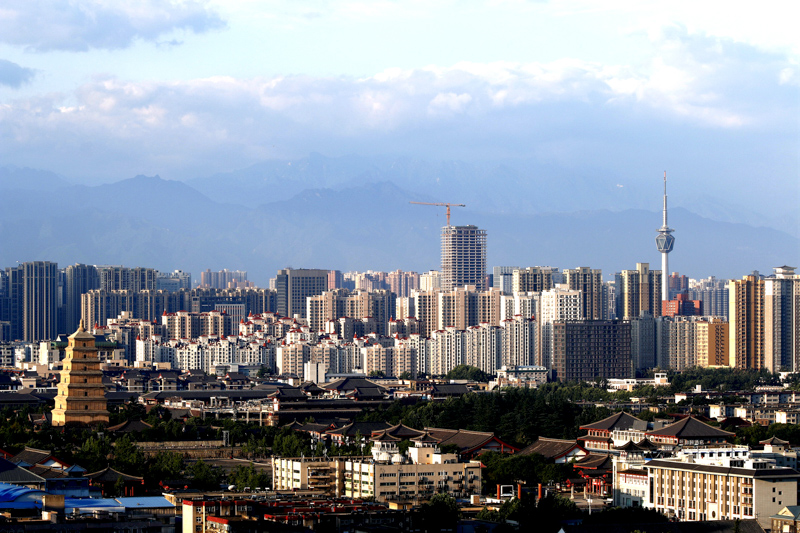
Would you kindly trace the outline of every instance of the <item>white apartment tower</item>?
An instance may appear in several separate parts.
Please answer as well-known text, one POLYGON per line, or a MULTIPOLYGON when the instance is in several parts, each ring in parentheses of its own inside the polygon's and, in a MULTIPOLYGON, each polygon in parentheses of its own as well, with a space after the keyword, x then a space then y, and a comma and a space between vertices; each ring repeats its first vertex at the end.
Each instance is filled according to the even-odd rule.
POLYGON ((448 225, 442 228, 442 290, 447 291, 467 285, 474 285, 478 291, 486 291, 486 271, 487 267, 486 250, 486 231, 473 225, 461 226, 452 226, 448 225))

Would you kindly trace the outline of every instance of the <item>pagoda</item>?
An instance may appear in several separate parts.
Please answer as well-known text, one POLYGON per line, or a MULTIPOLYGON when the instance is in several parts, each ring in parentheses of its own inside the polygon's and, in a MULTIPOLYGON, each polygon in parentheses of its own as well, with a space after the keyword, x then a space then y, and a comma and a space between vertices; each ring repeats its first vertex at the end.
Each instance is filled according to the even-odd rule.
POLYGON ((100 368, 100 362, 95 345, 95 336, 85 330, 83 319, 78 330, 68 337, 68 344, 55 400, 55 407, 52 413, 52 426, 109 424, 109 419, 105 390, 102 380, 103 374, 100 368))

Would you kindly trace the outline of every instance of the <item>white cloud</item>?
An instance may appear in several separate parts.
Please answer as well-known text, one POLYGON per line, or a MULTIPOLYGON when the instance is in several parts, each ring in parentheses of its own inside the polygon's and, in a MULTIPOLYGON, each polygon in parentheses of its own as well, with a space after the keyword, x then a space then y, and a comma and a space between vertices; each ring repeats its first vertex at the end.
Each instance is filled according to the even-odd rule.
POLYGON ((783 130, 792 127, 788 117, 798 110, 794 91, 797 67, 778 57, 737 48, 743 46, 698 36, 677 28, 654 41, 659 55, 639 66, 611 65, 568 59, 545 63, 489 62, 463 62, 447 67, 433 65, 417 69, 388 69, 366 78, 290 76, 242 79, 226 75, 183 81, 126 81, 113 78, 96 79, 72 94, 56 94, 9 102, 0 109, 0 156, 31 166, 40 156, 56 161, 74 159, 95 167, 95 172, 156 173, 182 173, 243 166, 254 158, 304 155, 309 152, 350 153, 453 149, 462 153, 522 157, 558 146, 561 160, 569 161, 583 147, 607 144, 609 133, 632 142, 657 125, 722 132, 753 126, 783 130), (595 137, 576 141, 573 136, 595 137))
POLYGON ((78 2, 68 2, 61 0, 5 0, 0 11, 0 42, 20 46, 37 51, 64 50, 73 51, 86 51, 92 49, 115 49, 126 48, 138 39, 155 41, 177 29, 184 29, 199 33, 224 26, 224 21, 201 0, 127 0, 123 2, 112 0, 82 0, 78 2))

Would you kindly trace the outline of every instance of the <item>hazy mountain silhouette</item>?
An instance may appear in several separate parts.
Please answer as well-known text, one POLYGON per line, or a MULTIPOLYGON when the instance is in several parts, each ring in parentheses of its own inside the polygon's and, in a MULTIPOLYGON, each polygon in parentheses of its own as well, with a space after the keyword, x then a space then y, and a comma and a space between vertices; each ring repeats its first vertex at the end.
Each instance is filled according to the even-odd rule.
MULTIPOLYGON (((230 195, 212 199, 186 184, 153 177, 138 177, 97 187, 67 186, 47 192, 32 190, 3 190, 0 197, 1 266, 8 266, 20 261, 47 259, 65 265, 77 262, 155 267, 167 271, 180 268, 199 276, 200 270, 226 268, 248 270, 251 279, 262 285, 283 266, 352 270, 425 270, 439 267, 440 228, 445 224, 444 209, 410 204, 409 200, 440 200, 436 193, 387 182, 356 182, 336 188, 307 189, 279 201, 267 193, 243 190, 241 195, 261 200, 256 208, 236 204, 230 195)), ((549 265, 567 268, 586 266, 603 269, 605 274, 634 267, 636 262, 650 262, 655 269, 661 266, 653 241, 661 221, 660 212, 635 209, 616 211, 603 209, 556 213, 493 212, 475 201, 464 208, 453 208, 452 224, 475 224, 488 230, 488 265, 549 265)), ((670 212, 670 225, 676 229, 676 249, 671 255, 671 269, 695 277, 739 277, 755 269, 767 272, 773 266, 799 263, 800 240, 779 230, 711 220, 677 207, 670 212)))

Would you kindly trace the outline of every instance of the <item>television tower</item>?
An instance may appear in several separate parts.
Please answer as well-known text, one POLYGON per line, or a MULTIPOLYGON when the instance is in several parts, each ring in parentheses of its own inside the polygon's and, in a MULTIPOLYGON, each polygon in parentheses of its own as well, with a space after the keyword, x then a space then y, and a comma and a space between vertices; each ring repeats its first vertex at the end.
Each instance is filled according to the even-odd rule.
POLYGON ((669 301, 669 282, 668 255, 672 250, 674 245, 675 237, 671 234, 674 230, 668 227, 667 214, 666 170, 664 176, 663 216, 663 225, 657 230, 656 243, 658 251, 662 254, 662 301, 669 301))

